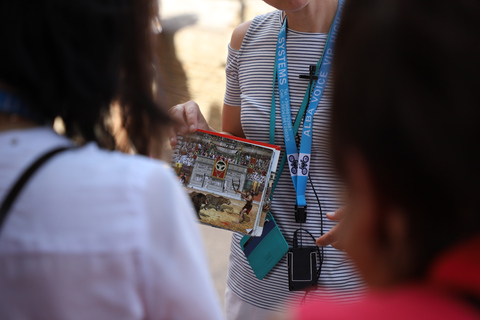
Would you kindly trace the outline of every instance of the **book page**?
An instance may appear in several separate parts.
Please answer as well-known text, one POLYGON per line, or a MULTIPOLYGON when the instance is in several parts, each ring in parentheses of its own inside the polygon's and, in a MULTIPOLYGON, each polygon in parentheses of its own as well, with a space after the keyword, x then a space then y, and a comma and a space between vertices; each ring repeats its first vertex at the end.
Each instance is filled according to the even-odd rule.
POLYGON ((263 201, 266 197, 272 165, 277 147, 264 144, 260 145, 255 142, 203 131, 199 131, 195 133, 183 136, 179 136, 178 143, 174 151, 172 162, 172 166, 193 202, 199 221, 204 224, 245 234, 257 235, 258 225, 263 226, 266 211, 262 213, 263 201))

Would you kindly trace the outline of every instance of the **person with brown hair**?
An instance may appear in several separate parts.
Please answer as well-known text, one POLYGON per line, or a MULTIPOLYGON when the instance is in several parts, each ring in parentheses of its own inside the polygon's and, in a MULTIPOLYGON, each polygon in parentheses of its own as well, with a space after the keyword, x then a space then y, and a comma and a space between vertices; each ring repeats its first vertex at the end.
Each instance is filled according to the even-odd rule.
POLYGON ((346 185, 349 202, 338 236, 371 289, 365 300, 351 305, 338 306, 323 302, 311 303, 295 312, 294 319, 392 319, 480 319, 480 94, 478 89, 480 85, 480 2, 463 0, 431 1, 401 0, 349 0, 345 7, 344 18, 339 32, 334 69, 336 73, 330 143, 337 170, 346 185))
POLYGON ((169 119, 160 97, 161 86, 155 65, 151 22, 156 12, 156 2, 148 0, 74 0, 70 1, 50 0, 29 1, 19 0, 0 1, 0 298, 0 319, 222 319, 221 312, 209 275, 193 208, 167 164, 148 158, 163 140, 169 119), (122 126, 131 149, 142 155, 128 155, 112 150, 119 147, 113 136, 111 107, 115 102, 122 114, 122 126), (52 128, 53 120, 63 119, 65 136, 55 133, 52 128))

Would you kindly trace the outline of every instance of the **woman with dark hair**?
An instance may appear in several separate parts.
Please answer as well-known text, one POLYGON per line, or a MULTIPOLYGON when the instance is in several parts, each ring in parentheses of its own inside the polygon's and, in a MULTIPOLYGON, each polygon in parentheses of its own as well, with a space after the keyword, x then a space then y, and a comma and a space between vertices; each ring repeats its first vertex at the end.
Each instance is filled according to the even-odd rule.
POLYGON ((296 319, 480 319, 480 94, 478 90, 480 86, 480 5, 479 1, 351 0, 345 7, 343 23, 340 28, 335 61, 336 78, 331 129, 331 146, 338 171, 346 184, 350 202, 344 221, 345 248, 353 259, 370 288, 370 295, 361 303, 340 307, 322 303, 311 304, 297 312, 296 319))
POLYGON ((159 98, 160 86, 155 66, 151 22, 156 12, 156 2, 148 0, 124 0, 112 1, 90 0, 45 0, 35 1, 9 0, 0 2, 0 295, 0 319, 221 319, 221 313, 209 277, 193 210, 175 178, 166 165, 147 157, 126 155, 104 149, 129 149, 144 155, 151 155, 163 140, 163 128, 170 122, 159 98), (113 135, 113 122, 111 108, 114 103, 120 112, 127 145, 120 145, 113 135), (63 120, 65 137, 53 132, 52 124, 55 119, 63 120))

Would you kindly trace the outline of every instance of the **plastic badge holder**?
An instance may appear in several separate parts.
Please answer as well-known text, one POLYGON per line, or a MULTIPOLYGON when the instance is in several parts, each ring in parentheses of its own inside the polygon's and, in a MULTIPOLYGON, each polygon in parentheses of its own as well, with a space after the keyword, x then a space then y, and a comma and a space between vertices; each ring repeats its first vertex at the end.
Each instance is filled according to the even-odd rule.
POLYGON ((299 291, 317 289, 317 247, 294 247, 289 250, 287 258, 288 265, 289 291, 299 291))
POLYGON ((263 229, 262 235, 259 237, 255 237, 245 236, 241 239, 240 244, 245 255, 253 271, 258 279, 263 279, 268 273, 282 258, 288 252, 289 247, 286 241, 271 214, 272 213, 268 213, 263 229))

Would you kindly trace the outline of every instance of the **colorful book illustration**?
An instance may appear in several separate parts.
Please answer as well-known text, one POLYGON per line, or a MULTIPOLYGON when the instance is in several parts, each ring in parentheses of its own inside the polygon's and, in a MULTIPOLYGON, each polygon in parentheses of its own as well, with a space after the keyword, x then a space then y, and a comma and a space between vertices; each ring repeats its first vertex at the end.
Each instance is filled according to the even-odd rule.
POLYGON ((186 189, 192 200, 200 222, 204 224, 253 236, 260 236, 262 231, 269 204, 270 192, 273 183, 280 154, 280 147, 272 145, 217 133, 200 130, 194 133, 178 137, 178 142, 174 150, 172 161, 172 165, 181 183, 186 189))

